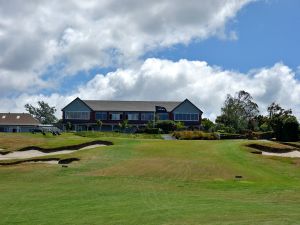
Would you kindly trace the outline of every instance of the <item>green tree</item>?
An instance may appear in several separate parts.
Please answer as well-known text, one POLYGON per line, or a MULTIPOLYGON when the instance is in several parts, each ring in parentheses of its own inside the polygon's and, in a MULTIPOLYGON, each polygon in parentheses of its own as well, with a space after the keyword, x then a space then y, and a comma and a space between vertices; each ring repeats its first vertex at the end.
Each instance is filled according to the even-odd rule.
POLYGON ((235 96, 227 95, 227 97, 224 103, 224 105, 221 109, 221 115, 217 117, 216 122, 216 123, 220 123, 225 125, 226 127, 230 127, 234 129, 235 131, 240 132, 249 128, 249 126, 250 122, 259 114, 258 106, 253 100, 252 96, 247 92, 242 90, 242 91, 237 92, 235 96))
POLYGON ((96 124, 99 129, 100 127, 100 131, 101 131, 103 123, 101 120, 96 120, 96 124))
POLYGON ((299 128, 299 124, 295 116, 289 116, 289 117, 285 119, 283 125, 282 140, 285 141, 296 141, 298 140, 299 128))
POLYGON ((292 114, 292 110, 290 109, 286 110, 283 108, 278 104, 274 102, 268 107, 269 119, 269 124, 273 131, 277 140, 286 141, 294 141, 298 139, 298 133, 299 125, 297 119, 292 114))
POLYGON ((203 128, 205 131, 209 131, 209 132, 213 131, 213 130, 215 126, 215 125, 212 121, 207 118, 203 118, 201 122, 201 124, 203 128))
POLYGON ((42 124, 52 124, 56 122, 57 120, 57 119, 54 114, 55 114, 56 110, 55 107, 50 107, 49 104, 43 101, 38 101, 38 107, 35 107, 30 104, 26 104, 25 106, 25 110, 29 112, 32 116, 39 120, 42 124))

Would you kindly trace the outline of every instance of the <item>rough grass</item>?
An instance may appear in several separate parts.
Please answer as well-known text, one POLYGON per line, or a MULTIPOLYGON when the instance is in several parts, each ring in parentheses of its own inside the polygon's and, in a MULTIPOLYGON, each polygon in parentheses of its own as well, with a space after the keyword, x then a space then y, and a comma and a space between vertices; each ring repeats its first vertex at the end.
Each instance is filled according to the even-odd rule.
POLYGON ((56 165, 30 164, 6 167, 0 167, 0 224, 78 224, 133 225, 147 224, 156 225, 162 224, 166 225, 227 224, 298 224, 300 217, 300 170, 297 159, 282 160, 277 158, 251 154, 246 146, 251 142, 241 140, 213 141, 174 141, 116 138, 105 137, 105 140, 113 141, 115 145, 77 152, 69 156, 79 157, 81 161, 71 164, 69 168, 62 168, 56 165), (236 174, 244 177, 239 180, 235 179, 236 174))
POLYGON ((74 133, 77 135, 83 137, 97 138, 110 137, 124 138, 139 139, 162 139, 161 135, 159 134, 153 134, 135 133, 130 133, 112 132, 102 132, 82 131, 84 132, 80 132, 74 133))
POLYGON ((80 144, 86 142, 93 140, 94 139, 85 138, 78 136, 76 136, 71 133, 62 133, 64 134, 58 136, 54 136, 50 133, 47 133, 46 136, 45 136, 40 133, 33 134, 29 133, 0 133, 0 149, 4 149, 10 151, 16 150, 29 146, 35 146, 47 148, 53 148, 63 146, 80 144))

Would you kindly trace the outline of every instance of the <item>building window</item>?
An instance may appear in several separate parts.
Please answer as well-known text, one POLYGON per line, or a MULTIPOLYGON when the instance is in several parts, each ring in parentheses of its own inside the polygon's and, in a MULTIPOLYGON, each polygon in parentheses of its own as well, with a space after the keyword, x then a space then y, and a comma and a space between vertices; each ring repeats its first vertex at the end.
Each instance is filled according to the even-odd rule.
POLYGON ((168 120, 169 118, 169 117, 168 113, 157 113, 157 119, 160 120, 168 120))
POLYGON ((199 114, 191 113, 176 113, 174 116, 174 120, 179 121, 198 121, 199 119, 199 114))
POLYGON ((153 121, 154 119, 154 113, 148 112, 150 113, 141 113, 141 120, 144 121, 153 121))
POLYGON ((110 113, 110 120, 122 120, 122 113, 110 113))
POLYGON ((128 120, 139 120, 139 113, 127 113, 126 115, 128 120))
POLYGON ((69 112, 65 112, 65 118, 68 119, 72 119, 85 120, 89 120, 90 118, 90 112, 81 112, 67 111, 69 112))
POLYGON ((107 120, 107 113, 105 112, 96 112, 95 117, 96 120, 107 120))

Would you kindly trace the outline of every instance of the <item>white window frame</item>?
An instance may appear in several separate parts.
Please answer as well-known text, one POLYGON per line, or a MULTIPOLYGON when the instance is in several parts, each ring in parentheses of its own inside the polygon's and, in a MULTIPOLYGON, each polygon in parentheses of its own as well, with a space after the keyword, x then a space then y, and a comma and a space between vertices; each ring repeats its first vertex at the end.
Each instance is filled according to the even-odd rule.
POLYGON ((174 121, 199 121, 199 113, 174 113, 174 121), (181 119, 183 120, 176 119, 176 116, 180 114, 185 115, 190 115, 190 118, 189 116, 190 119, 181 119), (197 119, 195 120, 191 119, 191 116, 192 118, 191 114, 192 115, 197 115, 197 119))

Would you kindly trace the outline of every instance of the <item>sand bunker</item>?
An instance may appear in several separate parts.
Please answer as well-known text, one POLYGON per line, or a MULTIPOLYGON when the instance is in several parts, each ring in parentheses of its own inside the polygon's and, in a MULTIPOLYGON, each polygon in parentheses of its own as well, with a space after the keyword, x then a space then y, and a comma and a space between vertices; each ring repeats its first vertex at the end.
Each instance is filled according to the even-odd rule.
POLYGON ((262 155, 270 156, 274 156, 285 157, 297 158, 299 157, 300 159, 300 152, 298 151, 294 151, 283 153, 278 153, 268 152, 262 151, 262 155))
POLYGON ((77 150, 61 150, 47 153, 37 150, 36 150, 17 151, 3 155, 0 155, 0 161, 3 160, 7 160, 24 159, 38 157, 53 155, 64 154, 69 154, 73 152, 81 150, 85 150, 103 146, 107 146, 103 144, 93 144, 79 149, 77 150))
POLYGON ((49 160, 47 161, 33 161, 25 162, 25 164, 30 164, 35 163, 42 164, 40 163, 45 164, 59 164, 59 160, 49 160))

